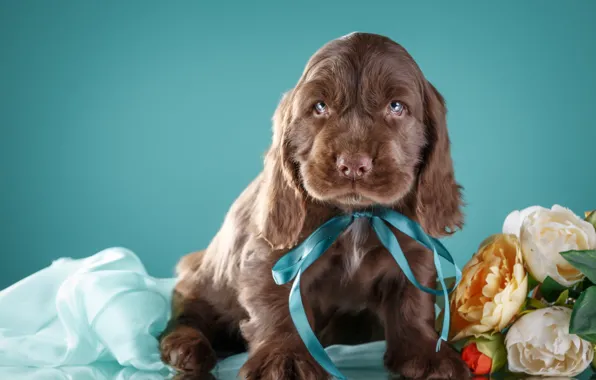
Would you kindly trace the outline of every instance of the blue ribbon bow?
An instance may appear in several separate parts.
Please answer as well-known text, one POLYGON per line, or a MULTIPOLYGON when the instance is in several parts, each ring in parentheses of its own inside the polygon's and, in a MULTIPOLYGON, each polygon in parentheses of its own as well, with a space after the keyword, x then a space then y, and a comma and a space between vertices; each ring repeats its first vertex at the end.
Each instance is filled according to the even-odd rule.
POLYGON ((289 297, 289 304, 290 314, 300 336, 313 358, 331 375, 342 380, 346 379, 332 362, 310 327, 304 307, 300 290, 300 282, 302 273, 326 251, 356 218, 364 217, 368 218, 379 239, 393 257, 409 281, 420 290, 435 295, 443 295, 445 299, 445 308, 442 331, 435 350, 440 350, 441 341, 446 341, 448 337, 450 321, 450 313, 448 295, 454 288, 447 289, 439 257, 443 257, 454 266, 456 273, 456 282, 454 287, 458 284, 461 278, 461 272, 450 254, 440 241, 426 234, 418 223, 393 210, 384 208, 376 208, 371 211, 356 212, 351 215, 336 216, 325 223, 314 232, 298 246, 281 257, 273 267, 272 272, 276 284, 281 285, 294 280, 289 297), (431 289, 420 284, 414 275, 402 250, 397 239, 387 224, 391 225, 433 252, 435 266, 442 290, 431 289))

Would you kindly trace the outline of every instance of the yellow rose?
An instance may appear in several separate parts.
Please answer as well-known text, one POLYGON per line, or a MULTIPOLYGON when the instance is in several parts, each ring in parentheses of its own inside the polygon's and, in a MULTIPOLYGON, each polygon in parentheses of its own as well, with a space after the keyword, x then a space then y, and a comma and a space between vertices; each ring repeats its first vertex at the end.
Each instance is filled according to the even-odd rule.
POLYGON ((520 243, 517 237, 511 234, 496 234, 482 242, 478 251, 464 267, 461 281, 451 296, 452 321, 451 334, 453 340, 495 331, 502 331, 513 319, 517 315, 527 296, 528 288, 528 276, 524 268, 520 243))

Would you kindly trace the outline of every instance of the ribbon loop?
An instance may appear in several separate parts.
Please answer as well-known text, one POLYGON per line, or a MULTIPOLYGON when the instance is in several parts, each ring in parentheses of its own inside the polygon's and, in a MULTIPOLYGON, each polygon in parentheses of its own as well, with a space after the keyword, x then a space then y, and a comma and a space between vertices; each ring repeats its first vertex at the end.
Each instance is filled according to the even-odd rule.
POLYGON ((311 328, 305 311, 300 290, 300 281, 302 273, 324 253, 339 237, 355 219, 363 217, 367 218, 380 241, 390 253, 408 280, 419 290, 435 295, 443 295, 445 299, 445 308, 443 326, 440 337, 437 343, 437 352, 440 348, 441 341, 447 341, 450 322, 450 308, 448 296, 461 279, 461 272, 450 254, 440 241, 426 234, 419 224, 394 210, 383 208, 376 208, 370 211, 361 211, 348 215, 334 217, 325 223, 300 244, 280 258, 272 268, 273 279, 279 286, 294 280, 289 297, 290 315, 303 342, 314 359, 331 375, 342 380, 346 379, 337 368, 327 354, 311 328), (388 225, 392 226, 431 251, 437 272, 437 276, 441 285, 441 290, 431 289, 418 282, 396 237, 388 225), (456 282, 453 288, 447 289, 441 263, 440 257, 442 257, 454 266, 456 274, 456 282))

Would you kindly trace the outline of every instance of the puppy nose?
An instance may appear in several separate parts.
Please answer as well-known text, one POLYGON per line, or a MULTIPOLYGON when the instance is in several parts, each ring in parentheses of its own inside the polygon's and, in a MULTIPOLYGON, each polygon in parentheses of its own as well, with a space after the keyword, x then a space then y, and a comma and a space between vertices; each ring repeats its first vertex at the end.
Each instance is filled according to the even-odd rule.
POLYGON ((372 159, 368 156, 364 154, 357 154, 351 155, 341 154, 337 159, 337 168, 341 175, 346 177, 355 179, 362 178, 372 170, 372 159))

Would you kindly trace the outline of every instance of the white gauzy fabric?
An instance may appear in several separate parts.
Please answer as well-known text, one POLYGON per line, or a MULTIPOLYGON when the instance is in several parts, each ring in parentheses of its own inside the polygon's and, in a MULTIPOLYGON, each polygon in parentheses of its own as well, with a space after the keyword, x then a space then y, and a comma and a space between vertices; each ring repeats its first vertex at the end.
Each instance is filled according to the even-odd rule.
MULTIPOLYGON (((160 279, 149 276, 138 257, 132 252, 123 248, 110 248, 84 259, 63 258, 0 292, 0 379, 23 380, 41 379, 48 380, 61 380, 112 379, 121 380, 162 379, 171 377, 171 372, 160 360, 157 338, 165 327, 170 316, 170 301, 175 278, 160 279)), ((383 365, 384 341, 355 346, 332 346, 325 349, 336 365, 351 379, 383 380, 388 377, 383 365)), ((239 354, 220 361, 212 373, 217 380, 236 380, 240 368, 246 359, 246 354, 239 354)))
POLYGON ((131 251, 121 248, 110 248, 84 259, 59 259, 50 266, 18 282, 0 293, 0 366, 55 367, 69 365, 85 365, 100 361, 115 361, 124 366, 131 366, 141 370, 160 370, 165 367, 160 358, 156 336, 165 328, 170 314, 170 299, 175 279, 157 279, 149 276, 141 262, 131 251))

